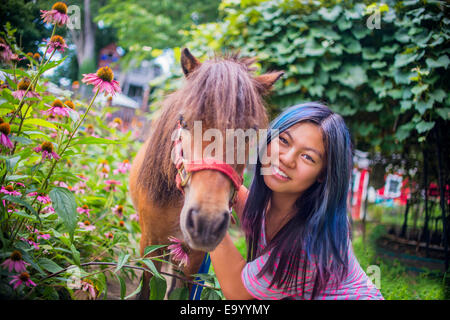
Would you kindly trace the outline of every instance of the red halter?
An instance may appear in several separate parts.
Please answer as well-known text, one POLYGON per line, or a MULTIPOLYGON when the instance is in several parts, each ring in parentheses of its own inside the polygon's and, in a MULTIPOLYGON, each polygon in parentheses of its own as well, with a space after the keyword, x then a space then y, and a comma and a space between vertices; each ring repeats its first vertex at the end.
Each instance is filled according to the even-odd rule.
POLYGON ((242 176, 237 173, 235 169, 228 164, 212 158, 207 158, 200 160, 188 161, 183 157, 182 140, 181 132, 184 126, 182 115, 177 122, 178 131, 177 138, 174 142, 175 154, 176 159, 175 160, 177 170, 176 181, 177 188, 184 194, 184 190, 183 189, 189 180, 193 172, 204 170, 213 170, 221 172, 227 176, 232 182, 234 189, 232 197, 230 199, 230 210, 234 203, 237 193, 243 182, 242 176))

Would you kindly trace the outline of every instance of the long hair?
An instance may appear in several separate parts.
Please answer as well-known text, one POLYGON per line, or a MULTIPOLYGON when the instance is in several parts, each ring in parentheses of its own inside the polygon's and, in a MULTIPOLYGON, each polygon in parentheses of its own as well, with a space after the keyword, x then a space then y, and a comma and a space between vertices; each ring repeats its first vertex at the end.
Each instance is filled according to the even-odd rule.
MULTIPOLYGON (((311 296, 312 300, 330 283, 339 285, 347 273, 349 241, 349 229, 346 203, 352 167, 352 149, 350 135, 342 117, 332 111, 326 106, 317 102, 311 102, 290 107, 270 123, 270 129, 278 129, 278 135, 295 124, 307 121, 318 125, 322 131, 326 155, 322 182, 315 182, 295 202, 297 211, 294 217, 285 225, 261 252, 260 247, 263 213, 269 202, 272 192, 265 183, 261 171, 261 162, 258 158, 247 201, 242 216, 242 225, 245 232, 248 245, 248 262, 270 251, 269 258, 258 275, 262 277, 267 271, 274 274, 270 285, 289 290, 301 288, 304 296, 306 284, 306 270, 310 268, 314 270, 312 279, 313 287, 311 296)), ((273 138, 269 130, 266 147, 273 138)))

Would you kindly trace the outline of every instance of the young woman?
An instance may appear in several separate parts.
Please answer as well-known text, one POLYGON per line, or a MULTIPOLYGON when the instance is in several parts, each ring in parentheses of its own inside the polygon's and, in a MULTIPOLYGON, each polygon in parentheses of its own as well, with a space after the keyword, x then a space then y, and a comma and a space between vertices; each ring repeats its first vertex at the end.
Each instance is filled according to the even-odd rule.
POLYGON ((270 163, 264 164, 258 159, 253 180, 249 190, 241 186, 234 208, 246 235, 248 250, 248 261, 244 260, 228 234, 215 250, 210 253, 213 266, 225 297, 231 299, 384 299, 380 293, 361 268, 352 250, 346 204, 352 167, 352 154, 350 136, 342 117, 320 103, 306 103, 289 108, 272 122, 270 128, 278 130, 278 135, 271 136, 270 129, 267 141, 267 155, 271 158, 270 163), (272 155, 271 150, 276 143, 278 147, 278 157, 272 155))

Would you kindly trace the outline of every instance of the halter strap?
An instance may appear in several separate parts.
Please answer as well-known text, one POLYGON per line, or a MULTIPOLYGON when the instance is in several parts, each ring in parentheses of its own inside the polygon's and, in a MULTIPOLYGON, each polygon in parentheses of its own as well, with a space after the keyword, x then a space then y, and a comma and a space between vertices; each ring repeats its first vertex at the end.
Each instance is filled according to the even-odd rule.
POLYGON ((175 162, 177 170, 176 181, 177 188, 184 194, 184 190, 183 189, 189 180, 193 172, 204 170, 213 170, 221 172, 227 176, 231 181, 235 190, 230 200, 230 210, 236 199, 237 192, 242 184, 243 180, 242 176, 237 173, 235 169, 226 163, 213 158, 205 158, 201 160, 188 161, 183 157, 182 140, 181 133, 185 125, 182 115, 177 122, 178 131, 177 138, 174 142, 175 154, 175 162))

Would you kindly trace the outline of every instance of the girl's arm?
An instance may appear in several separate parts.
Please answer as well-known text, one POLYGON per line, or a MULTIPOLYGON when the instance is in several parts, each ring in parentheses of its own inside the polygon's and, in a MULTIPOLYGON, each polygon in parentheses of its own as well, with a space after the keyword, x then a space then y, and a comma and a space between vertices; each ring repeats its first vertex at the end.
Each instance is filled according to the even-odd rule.
POLYGON ((237 215, 239 220, 241 220, 242 215, 248 195, 249 192, 247 188, 243 185, 242 185, 238 191, 236 198, 236 202, 233 207, 237 215))
POLYGON ((255 299, 249 293, 245 287, 241 279, 241 274, 246 262, 233 243, 231 238, 227 231, 225 237, 214 251, 210 252, 211 260, 218 280, 223 293, 227 300, 242 300, 255 299))

